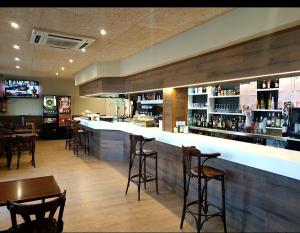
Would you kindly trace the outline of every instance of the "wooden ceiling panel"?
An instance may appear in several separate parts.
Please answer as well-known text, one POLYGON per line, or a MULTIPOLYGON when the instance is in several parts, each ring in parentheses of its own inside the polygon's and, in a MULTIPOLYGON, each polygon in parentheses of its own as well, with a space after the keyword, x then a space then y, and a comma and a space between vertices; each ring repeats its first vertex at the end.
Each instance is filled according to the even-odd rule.
POLYGON ((227 8, 0 8, 0 73, 11 73, 35 76, 40 77, 58 77, 54 74, 58 71, 63 78, 73 78, 76 73, 85 67, 93 63, 100 61, 109 61, 122 59, 134 54, 156 43, 160 42, 198 25, 231 10, 227 8), (89 47, 85 53, 79 51, 63 50, 38 46, 33 46, 29 42, 33 27, 38 27, 70 34, 95 37, 96 41, 89 47), (22 67, 18 71, 15 67, 17 62, 13 60, 17 55, 21 60, 18 64, 22 67), (15 29, 10 26, 10 22, 15 22, 20 25, 19 29, 15 29), (17 51, 11 47, 15 44, 20 45, 21 49, 17 51), (108 33, 104 36, 99 33, 103 27, 108 33), (66 68, 63 72, 60 69, 62 65, 66 68), (69 59, 74 59, 73 64, 69 63, 69 59))

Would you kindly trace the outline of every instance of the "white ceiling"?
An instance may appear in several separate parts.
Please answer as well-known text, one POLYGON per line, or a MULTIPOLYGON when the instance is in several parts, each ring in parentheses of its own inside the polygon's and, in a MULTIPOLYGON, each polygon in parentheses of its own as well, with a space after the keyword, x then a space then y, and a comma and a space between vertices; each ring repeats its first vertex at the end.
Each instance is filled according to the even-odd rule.
POLYGON ((74 78, 75 73, 87 66, 98 61, 111 61, 123 59, 153 45, 199 25, 205 22, 232 10, 232 8, 0 8, 0 73, 35 77, 74 78), (85 53, 77 51, 57 49, 45 47, 34 46, 29 43, 30 37, 33 27, 38 27, 73 34, 95 37, 96 41, 89 47, 85 53), (19 28, 15 29, 10 26, 11 21, 19 24, 19 28), (106 29, 107 33, 104 37, 100 33, 101 28, 106 29), (13 49, 14 44, 20 45, 20 50, 13 49), (20 62, 14 61, 14 57, 20 57, 20 62), (74 59, 73 64, 69 63, 69 59, 74 59), (20 65, 21 69, 15 69, 16 65, 20 65), (64 71, 60 70, 61 66, 65 67, 64 71), (55 75, 56 71, 60 73, 58 77, 55 75))

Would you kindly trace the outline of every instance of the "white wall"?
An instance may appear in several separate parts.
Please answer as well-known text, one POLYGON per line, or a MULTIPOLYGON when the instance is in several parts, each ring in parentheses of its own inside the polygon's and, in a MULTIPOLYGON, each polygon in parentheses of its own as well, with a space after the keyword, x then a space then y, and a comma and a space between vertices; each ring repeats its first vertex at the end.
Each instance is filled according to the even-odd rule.
MULTIPOLYGON (((180 60, 205 53, 254 38, 276 31, 296 25, 300 23, 300 8, 238 8, 192 29, 143 50, 131 56, 120 61, 119 76, 125 76, 140 72, 171 63, 180 60)), ((76 86, 95 79, 96 77, 87 75, 82 79, 75 77, 76 86)), ((100 72, 97 78, 104 77, 100 72)), ((114 76, 106 73, 106 77, 114 76)))

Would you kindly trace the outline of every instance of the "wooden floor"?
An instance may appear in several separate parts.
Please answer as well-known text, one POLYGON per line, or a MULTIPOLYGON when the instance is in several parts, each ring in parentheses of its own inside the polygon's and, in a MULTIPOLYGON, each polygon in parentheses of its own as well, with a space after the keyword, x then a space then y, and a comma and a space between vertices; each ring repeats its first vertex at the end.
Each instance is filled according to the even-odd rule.
MULTIPOLYGON (((137 202, 137 187, 133 184, 131 185, 127 196, 124 193, 126 187, 127 177, 127 163, 116 161, 113 162, 101 161, 92 156, 85 156, 75 157, 72 152, 64 149, 64 140, 59 140, 55 141, 38 141, 36 149, 36 169, 30 165, 30 156, 26 154, 21 158, 20 166, 19 170, 16 170, 16 155, 13 159, 12 170, 8 171, 5 165, 5 161, 0 158, 0 181, 41 176, 50 175, 54 175, 60 187, 67 190, 67 197, 66 206, 64 214, 64 232, 71 232, 151 232, 195 232, 193 219, 188 216, 182 231, 179 227, 182 204, 182 199, 174 194, 165 189, 161 184, 159 188, 160 194, 156 196, 155 186, 149 183, 146 191, 142 191, 141 196, 141 201, 137 202)), ((0 209, 0 231, 11 226, 9 213, 5 206, 0 209)), ((204 231, 215 232, 222 232, 222 224, 219 220, 214 220, 205 224, 204 231)))

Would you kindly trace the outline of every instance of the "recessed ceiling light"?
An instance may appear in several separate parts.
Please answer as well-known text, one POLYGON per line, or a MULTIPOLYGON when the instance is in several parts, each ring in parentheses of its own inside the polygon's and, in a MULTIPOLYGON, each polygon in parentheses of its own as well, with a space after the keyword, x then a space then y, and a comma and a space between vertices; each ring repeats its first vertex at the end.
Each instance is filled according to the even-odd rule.
POLYGON ((20 69, 20 66, 17 65, 16 68, 19 69, 20 69))
POLYGON ((102 29, 100 31, 101 36, 102 35, 106 35, 106 30, 102 29))
POLYGON ((86 49, 84 48, 81 49, 82 52, 86 52, 86 49))
POLYGON ((69 62, 72 63, 73 63, 73 59, 69 59, 69 62))
POLYGON ((65 68, 63 67, 61 67, 61 70, 65 70, 65 68))
POLYGON ((55 73, 57 77, 59 74, 58 72, 55 73))
POLYGON ((13 48, 18 50, 19 48, 20 50, 20 46, 15 44, 14 46, 13 44, 13 48))
POLYGON ((12 27, 16 29, 20 28, 19 27, 19 25, 17 23, 13 22, 10 23, 11 27, 12 27))
POLYGON ((19 61, 21 60, 17 57, 15 57, 14 59, 15 61, 19 61))

